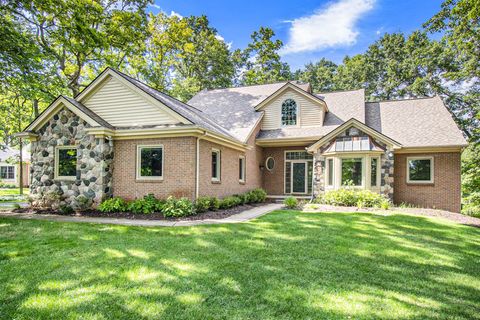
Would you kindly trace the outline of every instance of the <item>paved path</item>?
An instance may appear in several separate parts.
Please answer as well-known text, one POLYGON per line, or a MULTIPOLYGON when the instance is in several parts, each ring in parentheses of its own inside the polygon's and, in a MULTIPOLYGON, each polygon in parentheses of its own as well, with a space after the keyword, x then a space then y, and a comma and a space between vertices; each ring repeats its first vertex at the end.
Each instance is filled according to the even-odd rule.
POLYGON ((189 226, 213 224, 234 223, 238 223, 247 221, 261 216, 275 210, 279 209, 284 205, 276 203, 272 203, 250 209, 234 215, 221 219, 190 220, 178 221, 154 220, 127 219, 123 218, 84 217, 52 215, 44 214, 18 213, 12 213, 8 212, 0 213, 0 217, 6 217, 22 219, 46 220, 50 221, 71 222, 79 222, 123 225, 134 226, 149 226, 153 227, 160 226, 172 227, 177 226, 189 226))

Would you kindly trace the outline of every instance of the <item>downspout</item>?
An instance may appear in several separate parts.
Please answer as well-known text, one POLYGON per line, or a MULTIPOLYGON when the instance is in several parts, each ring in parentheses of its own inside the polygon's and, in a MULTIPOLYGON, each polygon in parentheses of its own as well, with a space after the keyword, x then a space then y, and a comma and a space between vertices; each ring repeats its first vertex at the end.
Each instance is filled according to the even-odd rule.
POLYGON ((195 200, 198 199, 199 195, 199 178, 200 172, 199 174, 200 168, 200 141, 202 137, 206 135, 206 134, 205 130, 202 135, 196 138, 196 175, 195 196, 195 200))

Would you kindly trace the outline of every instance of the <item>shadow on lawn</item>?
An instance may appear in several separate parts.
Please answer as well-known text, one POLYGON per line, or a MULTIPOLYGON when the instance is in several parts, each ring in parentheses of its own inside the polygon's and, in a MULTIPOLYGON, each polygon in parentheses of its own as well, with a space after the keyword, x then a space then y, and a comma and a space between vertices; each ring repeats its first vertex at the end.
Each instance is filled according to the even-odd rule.
POLYGON ((478 230, 458 225, 446 224, 424 218, 398 215, 385 217, 368 214, 298 213, 279 211, 246 224, 205 226, 185 228, 142 228, 5 220, 9 225, 0 229, 2 268, 0 275, 0 315, 7 317, 64 318, 248 318, 369 318, 479 318, 478 307, 480 302, 478 254, 480 250, 478 230))

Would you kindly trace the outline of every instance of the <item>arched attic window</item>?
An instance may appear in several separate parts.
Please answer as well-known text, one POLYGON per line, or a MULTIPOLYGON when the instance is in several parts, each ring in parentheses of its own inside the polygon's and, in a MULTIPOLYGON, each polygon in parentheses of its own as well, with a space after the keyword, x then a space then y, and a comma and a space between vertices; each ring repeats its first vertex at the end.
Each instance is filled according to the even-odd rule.
POLYGON ((297 106, 296 102, 292 99, 286 99, 282 104, 282 126, 286 126, 295 125, 297 124, 297 106))

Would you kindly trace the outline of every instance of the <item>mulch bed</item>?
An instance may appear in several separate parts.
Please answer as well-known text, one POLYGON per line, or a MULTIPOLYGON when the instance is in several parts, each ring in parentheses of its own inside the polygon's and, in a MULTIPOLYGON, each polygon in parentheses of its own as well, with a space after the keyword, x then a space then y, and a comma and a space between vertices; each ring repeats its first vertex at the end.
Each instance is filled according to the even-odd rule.
POLYGON ((209 219, 220 219, 228 217, 232 215, 240 213, 246 210, 264 205, 264 203, 243 205, 228 209, 215 211, 209 211, 192 216, 177 218, 170 218, 164 217, 162 213, 144 214, 135 214, 130 212, 118 213, 106 213, 95 210, 90 210, 72 213, 68 215, 49 209, 39 209, 23 208, 12 210, 12 212, 18 213, 41 214, 46 214, 67 216, 88 217, 101 217, 116 218, 148 220, 182 221, 204 220, 209 219))

